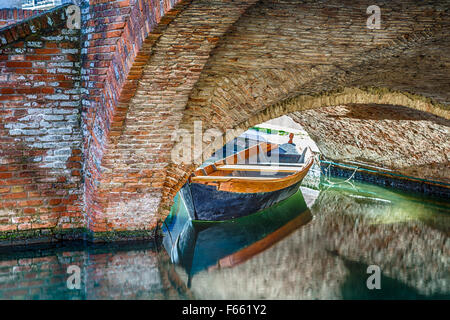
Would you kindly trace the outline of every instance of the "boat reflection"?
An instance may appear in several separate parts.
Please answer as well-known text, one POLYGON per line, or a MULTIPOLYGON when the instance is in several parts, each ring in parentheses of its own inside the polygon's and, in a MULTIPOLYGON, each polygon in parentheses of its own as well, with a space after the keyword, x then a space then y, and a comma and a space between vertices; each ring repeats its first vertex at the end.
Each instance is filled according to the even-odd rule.
MULTIPOLYGON (((293 299, 448 299, 450 290, 449 273, 449 258, 450 243, 448 235, 450 223, 450 208, 448 200, 432 199, 354 181, 348 183, 343 179, 332 179, 333 185, 323 185, 317 196, 303 189, 302 193, 314 217, 307 225, 299 228, 279 242, 243 263, 233 267, 214 270, 206 270, 195 275, 189 290, 196 299, 230 300, 293 299), (381 290, 369 290, 366 285, 368 277, 367 268, 372 264, 381 267, 381 290)), ((180 279, 187 283, 187 273, 180 267, 174 266, 180 279)))
POLYGON ((175 199, 175 203, 169 216, 166 220, 163 227, 164 237, 163 244, 173 263, 181 266, 185 271, 188 277, 187 284, 189 288, 194 275, 204 270, 232 267, 250 259, 259 253, 270 247, 290 234, 301 226, 312 220, 312 215, 308 208, 301 191, 300 190, 289 198, 270 208, 239 219, 216 222, 190 220, 183 198, 178 194, 175 199))

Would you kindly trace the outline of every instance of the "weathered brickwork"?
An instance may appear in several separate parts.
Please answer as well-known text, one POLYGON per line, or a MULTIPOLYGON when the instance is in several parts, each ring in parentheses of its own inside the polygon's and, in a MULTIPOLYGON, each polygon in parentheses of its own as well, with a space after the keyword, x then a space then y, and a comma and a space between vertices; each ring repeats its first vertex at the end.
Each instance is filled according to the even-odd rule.
POLYGON ((167 29, 152 49, 152 54, 146 66, 137 63, 143 70, 135 95, 127 105, 127 96, 121 105, 126 111, 126 118, 118 119, 114 125, 118 127, 114 131, 105 156, 102 162, 103 175, 99 181, 99 188, 102 210, 98 218, 102 219, 108 228, 119 229, 125 226, 141 229, 155 226, 159 219, 156 213, 163 197, 162 190, 166 176, 166 165, 170 162, 171 135, 178 127, 187 98, 209 56, 210 51, 214 48, 218 40, 252 3, 248 1, 236 1, 232 3, 220 1, 197 1, 185 9, 167 29))
MULTIPOLYGON (((138 217, 116 217, 112 215, 108 218, 103 213, 110 199, 109 193, 98 190, 103 178, 102 173, 106 168, 103 163, 103 151, 117 134, 126 115, 127 103, 132 96, 145 64, 149 57, 154 43, 161 35, 162 31, 178 13, 183 8, 183 4, 174 8, 176 1, 152 1, 138 0, 136 1, 110 1, 107 5, 102 2, 91 4, 86 20, 88 33, 84 36, 87 53, 83 65, 83 77, 85 81, 85 96, 83 100, 86 137, 84 145, 86 152, 85 170, 86 174, 85 191, 85 208, 87 215, 89 229, 95 232, 101 232, 115 230, 121 231, 133 229, 150 230, 154 229, 155 223, 146 219, 140 222, 138 217), (111 25, 119 30, 105 29, 102 24, 104 15, 116 22, 111 25)), ((127 209, 123 208, 124 214, 127 209)))
MULTIPOLYGON (((141 212, 139 216, 149 216, 155 197, 161 199, 158 215, 165 215, 173 197, 193 168, 171 164, 170 153, 174 145, 172 137, 173 131, 182 128, 192 133, 195 119, 203 122, 203 129, 216 128, 224 132, 228 128, 246 129, 250 126, 294 111, 348 103, 383 103, 398 104, 433 113, 446 118, 450 117, 448 108, 450 81, 447 65, 449 43, 445 33, 449 26, 448 3, 422 4, 406 1, 383 2, 383 29, 373 30, 366 28, 368 0, 349 3, 301 1, 274 2, 268 0, 255 3, 244 10, 236 21, 230 24, 225 33, 220 34, 221 23, 214 27, 206 26, 192 38, 178 31, 193 29, 193 19, 185 18, 203 2, 196 1, 175 20, 160 39, 144 71, 143 77, 129 108, 124 126, 116 146, 110 146, 110 164, 104 174, 118 177, 104 183, 103 188, 107 190, 128 185, 138 189, 123 191, 124 197, 115 199, 119 204, 105 212, 141 212), (210 31, 217 37, 210 37, 214 45, 202 46, 202 36, 207 36, 210 31), (126 202, 133 197, 140 199, 129 203, 139 204, 128 210, 126 202), (151 192, 155 195, 146 199, 151 192)), ((222 7, 213 13, 214 4, 208 3, 210 22, 217 17, 232 13, 239 1, 228 7, 222 7)), ((203 160, 213 152, 205 143, 203 160)))
POLYGON ((81 208, 82 199, 81 188, 81 175, 82 162, 80 120, 80 42, 79 30, 69 30, 64 28, 66 21, 63 8, 39 16, 22 24, 13 25, 0 31, 0 39, 8 44, 0 48, 0 180, 0 232, 24 231, 53 228, 68 229, 84 227, 84 220, 81 208))
MULTIPOLYGON (((194 167, 172 164, 171 153, 175 144, 173 133, 180 128, 193 132, 193 121, 202 120, 203 129, 243 129, 278 116, 304 110, 348 104, 378 104, 401 105, 449 119, 450 81, 449 1, 430 1, 425 3, 409 0, 386 1, 378 3, 382 11, 381 29, 368 29, 366 8, 374 3, 364 0, 348 1, 194 0, 84 0, 82 4, 82 27, 80 32, 64 29, 64 7, 0 30, 1 96, 2 164, 0 197, 2 205, 0 227, 5 231, 56 226, 63 228, 85 227, 94 232, 152 231, 166 214, 174 196, 194 167), (23 199, 34 203, 20 206, 23 199), (48 25, 47 17, 56 23, 48 25)), ((195 156, 206 158, 215 150, 204 141, 203 153, 195 156)))
POLYGON ((450 184, 450 124, 450 120, 444 119, 431 114, 400 106, 367 104, 339 106, 296 112, 289 115, 296 121, 301 124, 318 146, 324 156, 328 159, 338 162, 357 161, 408 176, 450 184))
POLYGON ((13 24, 19 23, 18 22, 31 17, 40 13, 42 11, 36 10, 23 10, 15 8, 13 9, 3 8, 5 9, 0 9, 0 28, 3 28, 13 24))

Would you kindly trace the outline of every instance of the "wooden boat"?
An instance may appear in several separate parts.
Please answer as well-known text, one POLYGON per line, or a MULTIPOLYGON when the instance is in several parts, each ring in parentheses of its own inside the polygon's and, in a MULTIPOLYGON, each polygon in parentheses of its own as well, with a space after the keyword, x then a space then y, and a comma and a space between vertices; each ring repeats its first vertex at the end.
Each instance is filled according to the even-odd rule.
POLYGON ((233 267, 250 259, 280 241, 299 228, 312 220, 312 215, 300 190, 294 195, 272 207, 248 216, 233 220, 208 222, 191 220, 188 216, 188 211, 181 197, 177 196, 171 213, 163 226, 164 237, 163 244, 173 263, 181 266, 185 271, 188 277, 188 287, 194 276, 202 271, 223 268, 233 267))
POLYGON ((190 210, 192 220, 220 221, 234 219, 241 217, 266 209, 291 196, 297 192, 303 179, 313 163, 313 154, 307 147, 301 153, 292 142, 292 137, 288 143, 280 145, 268 142, 259 143, 206 166, 195 171, 181 190, 181 194, 190 210))

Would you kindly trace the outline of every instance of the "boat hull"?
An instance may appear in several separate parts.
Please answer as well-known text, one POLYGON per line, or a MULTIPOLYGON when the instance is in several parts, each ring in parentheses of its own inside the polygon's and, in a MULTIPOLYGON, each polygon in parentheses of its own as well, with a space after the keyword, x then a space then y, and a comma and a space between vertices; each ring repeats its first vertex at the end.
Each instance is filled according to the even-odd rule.
POLYGON ((269 192, 251 193, 244 193, 220 191, 214 186, 192 183, 188 185, 190 194, 187 195, 187 202, 192 200, 191 211, 191 218, 195 220, 220 221, 239 218, 263 210, 272 206, 279 202, 288 198, 297 192, 301 184, 301 180, 296 183, 283 189, 269 192))
POLYGON ((297 193, 275 206, 250 216, 241 219, 222 222, 209 222, 186 220, 189 211, 187 207, 179 206, 179 210, 171 212, 171 219, 164 225, 163 232, 167 235, 164 239, 164 245, 173 263, 180 265, 184 268, 190 279, 196 274, 202 271, 217 268, 232 267, 249 259, 273 245, 310 221, 312 217, 300 189, 297 193))
POLYGON ((290 144, 280 145, 262 143, 253 146, 198 170, 189 178, 189 182, 182 188, 181 192, 188 208, 192 220, 213 221, 223 221, 237 219, 260 211, 270 207, 288 198, 297 192, 303 179, 306 175, 313 163, 313 157, 306 158, 307 148, 300 154, 295 146, 290 144), (267 158, 265 155, 281 153, 285 158, 286 162, 266 162, 267 158), (248 165, 243 165, 240 160, 244 163, 248 160, 254 160, 248 165))

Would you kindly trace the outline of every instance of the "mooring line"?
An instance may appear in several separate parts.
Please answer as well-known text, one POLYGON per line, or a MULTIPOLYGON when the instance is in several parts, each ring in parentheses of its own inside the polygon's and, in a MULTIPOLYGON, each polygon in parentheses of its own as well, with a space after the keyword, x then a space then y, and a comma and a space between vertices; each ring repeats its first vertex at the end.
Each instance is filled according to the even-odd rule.
MULTIPOLYGON (((329 179, 331 179, 331 172, 330 168, 332 164, 330 161, 327 161, 326 157, 322 155, 327 162, 329 163, 327 169, 326 167, 324 175, 326 182, 331 185, 329 187, 336 185, 344 184, 347 183, 351 185, 354 189, 357 189, 350 181, 354 176, 359 168, 360 167, 355 167, 354 171, 353 172, 350 176, 349 178, 344 181, 340 182, 333 182, 329 179)), ((320 171, 322 172, 321 166, 320 163, 319 155, 317 154, 314 158, 314 160, 319 167, 320 171)))

